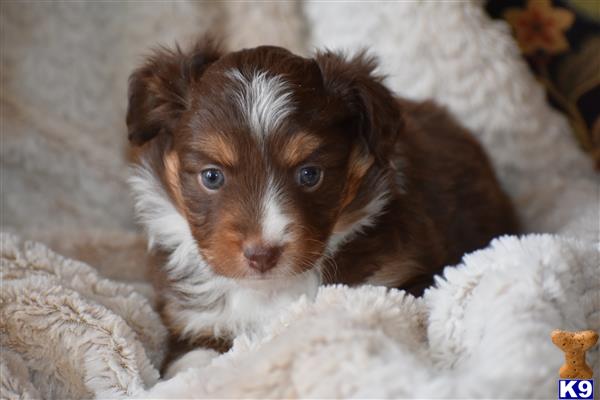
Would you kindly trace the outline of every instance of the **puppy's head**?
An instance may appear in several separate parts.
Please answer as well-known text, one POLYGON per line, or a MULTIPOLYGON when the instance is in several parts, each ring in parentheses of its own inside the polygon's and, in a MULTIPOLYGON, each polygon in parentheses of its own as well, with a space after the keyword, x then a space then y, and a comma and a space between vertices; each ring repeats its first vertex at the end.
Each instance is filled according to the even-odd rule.
POLYGON ((199 251, 215 273, 228 277, 243 279, 267 278, 300 273, 318 265, 351 235, 370 223, 383 206, 385 196, 393 182, 389 158, 402 123, 396 100, 373 73, 375 62, 363 54, 350 59, 330 52, 319 53, 313 58, 301 58, 281 48, 266 46, 225 54, 205 40, 188 52, 159 50, 131 75, 127 121, 130 141, 138 147, 144 162, 150 164, 174 206, 187 221, 199 251))

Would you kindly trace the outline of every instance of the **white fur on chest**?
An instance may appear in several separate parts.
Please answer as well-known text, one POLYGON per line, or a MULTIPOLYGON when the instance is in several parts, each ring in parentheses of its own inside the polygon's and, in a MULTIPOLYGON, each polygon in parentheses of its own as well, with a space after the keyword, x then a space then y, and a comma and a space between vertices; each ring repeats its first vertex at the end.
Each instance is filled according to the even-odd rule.
MULTIPOLYGON (((182 303, 174 299, 167 306, 173 315, 178 326, 182 326, 182 336, 187 337, 192 337, 199 334, 209 334, 217 336, 236 336, 242 333, 251 334, 258 332, 270 321, 275 318, 281 311, 303 295, 314 298, 320 283, 319 273, 313 271, 291 278, 275 279, 255 282, 247 284, 237 282, 226 278, 216 277, 205 285, 197 286, 198 299, 208 294, 220 294, 219 301, 207 307, 202 301, 182 303)), ((188 290, 188 296, 194 296, 195 289, 188 290)))

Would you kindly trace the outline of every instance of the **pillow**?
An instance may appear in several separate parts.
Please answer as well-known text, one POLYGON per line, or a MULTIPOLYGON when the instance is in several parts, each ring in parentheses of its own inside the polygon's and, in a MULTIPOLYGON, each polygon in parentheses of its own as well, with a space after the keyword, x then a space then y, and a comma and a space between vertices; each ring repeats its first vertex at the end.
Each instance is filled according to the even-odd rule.
POLYGON ((594 158, 596 169, 600 171, 600 100, 600 10, 597 3, 583 0, 566 2, 558 0, 487 0, 486 9, 492 17, 505 19, 510 25, 523 55, 539 81, 545 88, 552 105, 567 115, 573 131, 581 147, 594 158))

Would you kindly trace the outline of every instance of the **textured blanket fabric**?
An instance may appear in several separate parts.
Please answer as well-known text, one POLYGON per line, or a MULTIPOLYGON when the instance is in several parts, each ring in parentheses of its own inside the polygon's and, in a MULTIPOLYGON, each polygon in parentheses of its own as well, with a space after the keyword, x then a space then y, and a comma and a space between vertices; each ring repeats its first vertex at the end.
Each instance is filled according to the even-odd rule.
MULTIPOLYGON (((429 290, 421 300, 398 291, 375 287, 350 288, 339 286, 321 288, 314 303, 301 299, 260 335, 238 338, 230 352, 214 359, 207 367, 190 369, 157 385, 143 396, 166 398, 198 397, 257 398, 408 398, 551 398, 556 396, 556 377, 565 355, 551 343, 549 334, 555 327, 600 329, 600 281, 597 277, 600 252, 596 246, 548 235, 533 235, 522 238, 504 237, 493 242, 490 248, 467 255, 460 266, 447 269, 434 288, 429 290)), ((588 360, 597 370, 600 365, 599 350, 589 352, 588 360)))
MULTIPOLYGON (((145 298, 126 285, 100 278, 89 266, 60 257, 41 245, 4 235, 2 239, 2 278, 4 282, 0 310, 2 354, 1 398, 37 397, 60 398, 102 397, 201 398, 381 397, 456 398, 460 397, 513 398, 550 398, 556 395, 556 376, 564 355, 551 342, 549 333, 557 327, 574 330, 583 327, 600 331, 600 282, 597 278, 600 250, 596 245, 550 235, 531 235, 523 238, 505 237, 495 240, 489 248, 467 255, 459 267, 447 269, 423 298, 417 299, 400 291, 368 286, 354 289, 342 286, 322 287, 314 302, 302 297, 261 332, 237 338, 231 351, 154 385, 159 377, 155 368, 162 356, 166 332, 145 298)), ((588 362, 598 370, 600 363, 598 347, 588 353, 588 362)))
POLYGON ((0 335, 2 372, 0 376, 0 398, 45 398, 64 399, 129 396, 157 382, 159 375, 154 366, 159 365, 164 355, 166 331, 149 300, 131 286, 100 277, 94 269, 82 263, 61 257, 44 246, 33 242, 23 242, 13 235, 0 234, 0 278, 2 282, 0 297, 0 335))

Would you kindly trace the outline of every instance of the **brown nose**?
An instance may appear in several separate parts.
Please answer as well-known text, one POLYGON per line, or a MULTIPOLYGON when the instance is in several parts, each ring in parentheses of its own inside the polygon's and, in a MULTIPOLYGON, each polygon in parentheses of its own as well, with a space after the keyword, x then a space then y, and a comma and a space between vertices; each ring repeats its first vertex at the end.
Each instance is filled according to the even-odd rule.
POLYGON ((277 263, 282 252, 282 248, 278 246, 272 246, 259 243, 249 243, 244 246, 243 253, 245 257, 248 261, 248 265, 252 268, 260 272, 265 272, 273 268, 277 263))

